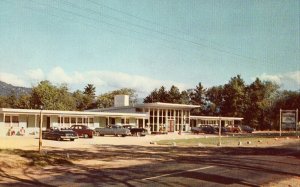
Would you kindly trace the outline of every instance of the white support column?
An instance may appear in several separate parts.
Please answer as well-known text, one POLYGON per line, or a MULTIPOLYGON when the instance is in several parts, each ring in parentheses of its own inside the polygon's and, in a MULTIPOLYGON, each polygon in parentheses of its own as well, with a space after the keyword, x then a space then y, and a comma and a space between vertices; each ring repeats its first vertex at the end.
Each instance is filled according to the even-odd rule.
POLYGON ((152 125, 151 123, 152 127, 152 131, 155 131, 154 126, 154 112, 155 112, 153 108, 152 110, 152 125))
POLYGON ((190 116, 190 111, 188 111, 188 121, 189 131, 191 129, 190 116))
POLYGON ((161 110, 157 109, 157 127, 156 131, 159 131, 160 130, 159 117, 159 113, 160 111, 161 110))
POLYGON ((184 112, 185 111, 181 110, 181 123, 180 126, 181 124, 180 128, 182 132, 183 131, 184 119, 184 112))
POLYGON ((170 131, 169 130, 168 116, 168 109, 166 109, 165 112, 165 122, 166 132, 170 131))
POLYGON ((173 113, 174 119, 174 131, 178 130, 177 125, 177 119, 176 114, 177 116, 176 110, 172 111, 175 113, 173 113))
POLYGON ((36 130, 37 120, 37 114, 35 114, 35 120, 34 125, 35 129, 34 127, 34 134, 36 130))

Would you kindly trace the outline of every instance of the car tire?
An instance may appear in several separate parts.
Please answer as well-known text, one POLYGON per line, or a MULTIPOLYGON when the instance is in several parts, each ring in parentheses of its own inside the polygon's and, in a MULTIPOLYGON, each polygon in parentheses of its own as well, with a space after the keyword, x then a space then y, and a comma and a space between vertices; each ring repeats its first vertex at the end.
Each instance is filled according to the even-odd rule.
POLYGON ((120 136, 125 137, 127 136, 124 134, 120 136))
POLYGON ((99 136, 104 136, 104 134, 99 134, 99 136))
POLYGON ((58 141, 62 141, 63 140, 59 137, 58 136, 56 140, 58 141))
POLYGON ((70 139, 70 141, 74 141, 76 139, 70 139))

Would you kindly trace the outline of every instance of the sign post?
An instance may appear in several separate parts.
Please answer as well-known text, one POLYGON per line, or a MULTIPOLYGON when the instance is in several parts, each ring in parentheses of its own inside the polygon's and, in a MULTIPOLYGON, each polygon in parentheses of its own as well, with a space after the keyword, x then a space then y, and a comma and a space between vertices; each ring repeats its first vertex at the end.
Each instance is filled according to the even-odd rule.
POLYGON ((296 130, 295 128, 296 132, 296 136, 298 136, 298 129, 297 128, 299 127, 297 127, 299 123, 298 118, 298 108, 296 111, 296 130))
POLYGON ((280 108, 280 137, 281 135, 281 131, 282 129, 295 130, 295 132, 297 132, 298 116, 298 109, 294 110, 281 110, 280 108))

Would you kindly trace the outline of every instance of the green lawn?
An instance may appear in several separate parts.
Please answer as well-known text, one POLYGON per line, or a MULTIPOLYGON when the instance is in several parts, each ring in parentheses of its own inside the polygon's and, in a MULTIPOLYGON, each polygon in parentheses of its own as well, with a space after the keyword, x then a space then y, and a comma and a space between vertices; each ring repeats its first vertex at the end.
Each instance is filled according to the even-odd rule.
MULTIPOLYGON (((284 135, 281 137, 273 135, 262 135, 246 134, 248 135, 234 136, 226 136, 221 137, 221 145, 224 146, 238 146, 241 141, 241 145, 260 145, 273 144, 287 139, 288 136, 284 135)), ((157 142, 158 145, 174 145, 175 142, 177 144, 175 145, 184 146, 214 146, 218 145, 219 141, 219 137, 210 137, 204 138, 206 137, 203 137, 199 138, 186 139, 166 140, 162 140, 157 142)))

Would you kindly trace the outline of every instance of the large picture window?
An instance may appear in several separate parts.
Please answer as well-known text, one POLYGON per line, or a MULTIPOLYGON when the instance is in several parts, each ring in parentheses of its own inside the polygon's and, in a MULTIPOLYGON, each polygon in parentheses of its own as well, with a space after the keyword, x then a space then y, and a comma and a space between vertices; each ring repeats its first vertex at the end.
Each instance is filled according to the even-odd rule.
POLYGON ((19 117, 17 116, 5 116, 5 123, 19 123, 19 117))

